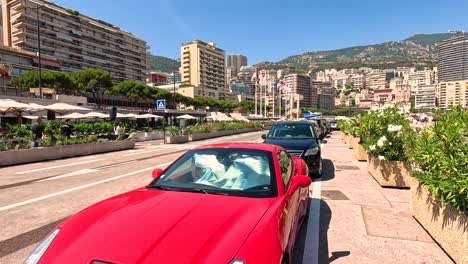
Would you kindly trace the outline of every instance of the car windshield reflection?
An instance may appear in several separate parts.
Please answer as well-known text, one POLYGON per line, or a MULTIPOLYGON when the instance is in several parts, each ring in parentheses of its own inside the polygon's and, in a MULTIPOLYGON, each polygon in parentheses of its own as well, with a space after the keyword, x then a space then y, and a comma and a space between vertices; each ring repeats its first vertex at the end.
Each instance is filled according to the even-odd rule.
POLYGON ((165 171, 149 188, 177 191, 184 191, 214 194, 245 196, 272 197, 276 195, 276 188, 273 163, 271 152, 257 150, 241 149, 204 149, 200 150, 193 150, 188 152, 165 171))

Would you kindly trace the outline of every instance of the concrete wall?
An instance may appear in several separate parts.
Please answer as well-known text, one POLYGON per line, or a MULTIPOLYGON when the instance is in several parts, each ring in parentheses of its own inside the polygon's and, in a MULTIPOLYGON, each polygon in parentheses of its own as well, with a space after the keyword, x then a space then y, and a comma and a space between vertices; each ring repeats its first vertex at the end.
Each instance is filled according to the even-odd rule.
POLYGON ((134 148, 136 142, 128 140, 124 140, 120 141, 116 141, 100 143, 91 143, 70 145, 53 147, 37 148, 22 150, 13 150, 0 152, 0 166, 7 166, 26 163, 34 162, 57 159, 86 155, 130 149, 134 148))
POLYGON ((408 162, 381 160, 377 158, 369 156, 367 166, 368 164, 368 171, 380 185, 384 187, 388 187, 409 188, 411 184, 412 179, 409 173, 410 169, 410 166, 408 162))

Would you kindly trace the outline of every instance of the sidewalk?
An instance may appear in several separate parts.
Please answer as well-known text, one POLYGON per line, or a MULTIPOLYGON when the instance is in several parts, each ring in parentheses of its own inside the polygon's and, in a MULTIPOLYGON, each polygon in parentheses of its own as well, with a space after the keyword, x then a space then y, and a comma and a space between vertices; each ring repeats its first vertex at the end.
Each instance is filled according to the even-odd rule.
POLYGON ((450 259, 417 222, 411 215, 409 209, 410 191, 390 188, 383 188, 367 173, 367 162, 359 162, 354 158, 353 154, 339 138, 339 133, 335 132, 323 145, 324 173, 322 178, 320 226, 320 263, 344 263, 349 264, 376 263, 380 264, 389 263, 418 263, 433 264, 453 263, 450 259))

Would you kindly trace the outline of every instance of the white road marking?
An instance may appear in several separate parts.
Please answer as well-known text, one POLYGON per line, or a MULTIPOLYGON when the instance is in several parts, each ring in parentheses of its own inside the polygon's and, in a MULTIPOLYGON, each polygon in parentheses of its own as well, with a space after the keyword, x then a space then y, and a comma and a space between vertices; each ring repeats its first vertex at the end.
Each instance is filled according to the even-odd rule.
POLYGON ((312 194, 308 220, 305 244, 302 264, 319 263, 319 246, 320 216, 321 190, 321 179, 319 178, 313 182, 313 190, 312 194))
POLYGON ((96 169, 82 169, 84 170, 80 170, 73 172, 49 178, 38 181, 37 182, 49 181, 52 180, 64 178, 81 175, 84 174, 95 172, 96 172, 100 171, 96 169))
POLYGON ((88 163, 100 161, 105 160, 103 159, 97 159, 93 160, 89 160, 75 163, 70 163, 62 165, 52 166, 51 167, 47 167, 36 169, 25 171, 15 173, 17 174, 25 174, 33 172, 48 170, 58 168, 66 167, 71 166, 88 163))
POLYGON ((71 192, 75 191, 94 186, 99 184, 108 182, 136 174, 157 168, 163 167, 171 163, 169 162, 167 163, 161 164, 157 166, 154 166, 136 171, 129 173, 98 181, 83 185, 68 189, 63 191, 57 192, 42 196, 31 199, 1 207, 0 208, 0 212, 3 211, 14 208, 32 203, 50 198, 71 192))
POLYGON ((123 155, 121 156, 130 156, 142 154, 147 153, 159 151, 162 151, 159 149, 153 149, 155 150, 142 151, 131 153, 123 155))

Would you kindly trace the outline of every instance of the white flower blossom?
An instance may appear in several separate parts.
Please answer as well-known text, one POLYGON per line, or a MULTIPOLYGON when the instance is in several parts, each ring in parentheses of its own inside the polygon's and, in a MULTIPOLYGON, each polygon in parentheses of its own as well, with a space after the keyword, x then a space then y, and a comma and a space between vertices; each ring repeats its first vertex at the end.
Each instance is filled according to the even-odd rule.
POLYGON ((379 154, 378 159, 382 161, 383 160, 385 160, 385 157, 380 155, 379 154))
POLYGON ((376 146, 374 145, 370 145, 369 148, 372 152, 373 151, 376 149, 376 146))
POLYGON ((398 132, 402 130, 402 126, 400 125, 389 125, 388 127, 388 131, 391 132, 398 132))
POLYGON ((387 143, 391 146, 392 144, 392 142, 387 143))
POLYGON ((388 139, 384 136, 383 136, 378 140, 377 145, 379 147, 383 147, 385 143, 387 140, 388 139))

